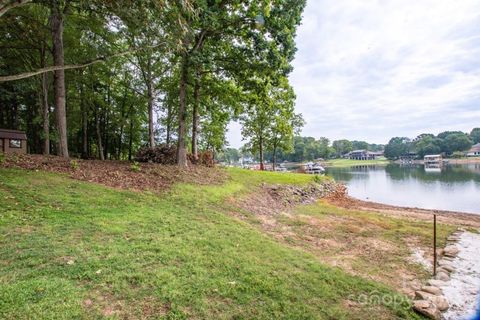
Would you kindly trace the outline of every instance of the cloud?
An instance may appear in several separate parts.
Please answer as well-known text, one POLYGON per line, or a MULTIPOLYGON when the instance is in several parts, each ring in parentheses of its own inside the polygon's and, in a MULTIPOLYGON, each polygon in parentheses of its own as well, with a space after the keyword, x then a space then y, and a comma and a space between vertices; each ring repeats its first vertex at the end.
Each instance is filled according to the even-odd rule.
POLYGON ((298 50, 291 79, 297 94, 297 110, 303 113, 307 124, 302 134, 317 137, 360 139, 381 143, 393 136, 413 136, 422 132, 437 132, 449 129, 468 130, 479 124, 480 96, 480 63, 477 58, 480 53, 480 2, 471 0, 460 1, 434 0, 411 1, 401 0, 341 0, 310 0, 305 11, 303 25, 299 28, 297 40, 298 50))
MULTIPOLYGON (((298 31, 297 42, 298 51, 294 64, 294 70, 290 78, 297 95, 297 111, 302 113, 307 123, 302 134, 317 137, 326 136, 333 140, 343 138, 385 143, 392 136, 413 136, 425 132, 437 133, 446 130, 467 130, 480 125, 480 41, 480 2, 476 0, 455 1, 451 0, 309 0, 304 13, 303 22, 298 31)), ((231 137, 238 136, 237 130, 232 130, 231 137)))

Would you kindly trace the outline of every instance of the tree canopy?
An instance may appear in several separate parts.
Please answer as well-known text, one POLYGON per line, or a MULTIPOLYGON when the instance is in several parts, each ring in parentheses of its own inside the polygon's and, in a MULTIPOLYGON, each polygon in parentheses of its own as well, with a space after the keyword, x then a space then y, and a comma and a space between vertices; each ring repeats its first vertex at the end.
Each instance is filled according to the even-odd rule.
POLYGON ((254 114, 260 115, 269 109, 275 111, 268 114, 271 120, 259 131, 243 130, 253 149, 256 140, 263 139, 265 149, 287 150, 292 148, 294 131, 303 123, 294 111, 295 96, 287 78, 296 49, 294 39, 305 4, 304 0, 255 0, 145 1, 52 0, 48 1, 1 1, 0 20, 0 127, 27 130, 30 153, 54 153, 65 157, 74 156, 105 159, 130 159, 140 147, 161 144, 175 144, 177 148, 177 164, 186 166, 188 151, 195 159, 201 151, 218 152, 225 147, 226 127, 231 120, 242 119, 245 126, 251 126, 254 114))

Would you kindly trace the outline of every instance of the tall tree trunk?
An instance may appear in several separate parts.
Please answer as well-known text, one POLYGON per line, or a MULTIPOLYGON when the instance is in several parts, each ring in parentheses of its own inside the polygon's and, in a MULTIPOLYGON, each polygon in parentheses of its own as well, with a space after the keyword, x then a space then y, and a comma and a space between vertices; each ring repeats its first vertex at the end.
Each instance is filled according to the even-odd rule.
POLYGON ((188 64, 188 55, 185 53, 182 59, 181 74, 180 82, 179 101, 179 118, 178 120, 179 124, 178 131, 177 154, 177 165, 181 167, 187 167, 187 161, 186 138, 186 127, 187 109, 186 96, 187 92, 188 64))
POLYGON ((84 95, 83 84, 82 85, 81 98, 82 120, 82 151, 81 155, 82 159, 86 159, 89 157, 88 140, 88 110, 84 95))
POLYGON ((103 138, 104 144, 104 159, 108 159, 109 141, 109 129, 108 131, 109 123, 108 111, 107 109, 104 113, 103 119, 104 119, 102 128, 104 129, 104 140, 103 138))
POLYGON ((133 131, 134 127, 133 122, 133 106, 134 105, 130 106, 130 122, 129 143, 128 160, 131 161, 132 159, 132 155, 133 137, 133 131))
POLYGON ((167 114, 166 133, 166 144, 167 146, 170 145, 171 141, 171 131, 172 113, 172 108, 170 104, 168 104, 167 109, 167 114))
POLYGON ((147 87, 148 107, 149 135, 149 144, 150 148, 151 148, 155 147, 154 130, 153 108, 153 99, 154 101, 153 93, 151 76, 150 75, 148 80, 147 87))
POLYGON ((272 168, 274 172, 276 168, 276 155, 277 149, 276 145, 274 145, 273 149, 272 164, 272 168))
POLYGON ((49 155, 50 153, 50 141, 49 116, 48 95, 48 91, 47 74, 43 73, 41 78, 42 86, 42 97, 43 117, 42 115, 43 121, 43 137, 44 135, 43 143, 44 141, 43 148, 43 154, 45 155, 49 155))
POLYGON ((98 152, 100 159, 101 160, 105 160, 103 151, 102 138, 100 127, 100 117, 97 110, 95 118, 96 120, 96 126, 97 140, 98 152))
POLYGON ((260 137, 259 142, 259 148, 260 166, 260 170, 263 171, 265 170, 264 165, 264 158, 263 145, 263 141, 262 137, 260 137))
POLYGON ((125 88, 124 95, 122 100, 121 111, 120 134, 119 132, 117 151, 117 160, 120 160, 121 158, 122 149, 123 145, 123 138, 125 123, 125 114, 126 110, 125 109, 126 105, 126 101, 128 90, 126 86, 125 88))
MULTIPOLYGON (((66 114, 65 80, 65 74, 64 70, 56 70, 54 73, 54 91, 55 107, 57 123, 58 136, 59 140, 58 147, 58 151, 59 155, 67 158, 69 157, 68 150, 66 114)), ((63 13, 60 7, 60 1, 54 0, 53 3, 51 16, 53 51, 53 61, 55 66, 64 66, 64 53, 63 40, 64 18, 63 13)))
POLYGON ((192 132, 192 153, 195 160, 198 160, 198 135, 199 115, 200 93, 200 83, 199 74, 197 71, 197 76, 195 80, 194 91, 194 102, 193 109, 192 132))

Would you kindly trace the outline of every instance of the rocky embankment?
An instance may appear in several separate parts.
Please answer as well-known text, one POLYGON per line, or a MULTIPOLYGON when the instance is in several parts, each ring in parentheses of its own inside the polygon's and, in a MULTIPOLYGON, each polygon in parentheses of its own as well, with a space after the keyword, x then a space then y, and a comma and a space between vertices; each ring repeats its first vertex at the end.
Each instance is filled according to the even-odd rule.
POLYGON ((301 185, 297 186, 293 185, 268 185, 264 184, 263 187, 272 198, 288 206, 292 205, 313 203, 314 202, 321 198, 330 197, 337 193, 342 194, 344 197, 346 191, 345 186, 335 182, 334 180, 326 180, 321 183, 312 183, 305 185, 301 185))
POLYGON ((478 290, 480 283, 480 275, 476 267, 480 261, 478 250, 480 250, 480 235, 460 230, 450 236, 446 247, 439 252, 440 257, 437 268, 437 273, 434 279, 429 280, 425 286, 415 293, 414 309, 418 312, 426 316, 431 319, 461 319, 470 316, 474 313, 478 296, 478 290))

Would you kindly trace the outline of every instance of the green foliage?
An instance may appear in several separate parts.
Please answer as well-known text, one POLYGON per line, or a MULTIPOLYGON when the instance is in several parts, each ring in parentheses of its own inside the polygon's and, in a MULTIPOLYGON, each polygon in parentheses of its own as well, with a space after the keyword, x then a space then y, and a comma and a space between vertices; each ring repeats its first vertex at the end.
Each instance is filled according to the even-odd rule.
POLYGON ((470 133, 470 138, 474 144, 480 143, 480 128, 474 128, 470 133))
POLYGON ((355 149, 353 149, 353 144, 351 141, 344 139, 342 140, 337 140, 332 143, 332 146, 335 151, 336 156, 339 157, 355 149))
POLYGON ((460 151, 456 151, 452 153, 451 157, 454 158, 458 159, 463 158, 465 157, 465 153, 460 151))
POLYGON ((79 168, 79 164, 77 160, 72 160, 71 159, 70 164, 71 169, 76 170, 80 169, 79 168))
POLYGON ((0 152, 0 165, 4 163, 5 159, 5 154, 2 152, 0 152))
POLYGON ((319 175, 314 175, 313 180, 315 183, 322 184, 325 180, 325 178, 323 176, 319 175))
MULTIPOLYGON (((231 1, 227 4, 217 1, 115 1, 56 1, 42 1, 10 10, 0 20, 0 45, 3 49, 0 59, 0 74, 11 75, 52 65, 52 36, 49 24, 53 4, 64 6, 64 54, 66 63, 80 64, 102 57, 103 61, 87 67, 66 71, 67 124, 70 153, 86 158, 100 157, 100 151, 108 159, 132 159, 138 149, 154 142, 170 144, 189 138, 187 133, 196 130, 200 149, 217 152, 225 148, 225 134, 228 123, 243 114, 256 82, 270 82, 270 91, 280 93, 272 98, 272 105, 289 105, 276 117, 278 122, 293 109, 293 89, 283 83, 292 69, 291 62, 296 51, 294 38, 306 0, 270 1, 231 1), (186 105, 180 103, 180 92, 185 94, 186 105), (153 122, 155 113, 159 123, 153 122), (195 126, 192 120, 199 119, 195 126)), ((39 112, 39 100, 47 107, 53 104, 52 74, 47 74, 45 79, 46 91, 42 92, 42 77, 32 77, 0 85, 0 105, 9 106, 1 109, 0 126, 26 130, 31 150, 36 153, 41 152, 41 142, 46 136, 42 126, 44 120, 48 122, 56 118, 48 114, 45 120, 39 112), (8 119, 17 119, 12 124, 8 119)), ((286 126, 276 123, 280 149, 291 147, 292 130, 286 126)), ((54 129, 58 127, 50 123, 50 139, 54 143, 59 136, 54 129)))
POLYGON ((442 151, 442 146, 443 142, 442 139, 438 138, 431 134, 424 134, 417 137, 414 141, 414 147, 415 151, 418 155, 418 157, 422 158, 426 155, 431 154, 440 154, 442 151))
POLYGON ((141 167, 139 162, 135 161, 133 161, 130 166, 131 171, 138 172, 141 170, 141 167))
POLYGON ((469 139, 468 135, 462 132, 457 133, 457 132, 449 134, 444 138, 443 145, 443 151, 447 153, 447 154, 451 154, 456 151, 465 151, 469 149, 472 145, 472 141, 469 139))
POLYGON ((388 159, 393 160, 397 159, 401 156, 409 152, 411 148, 411 141, 409 138, 403 137, 393 137, 385 147, 385 155, 388 159))

